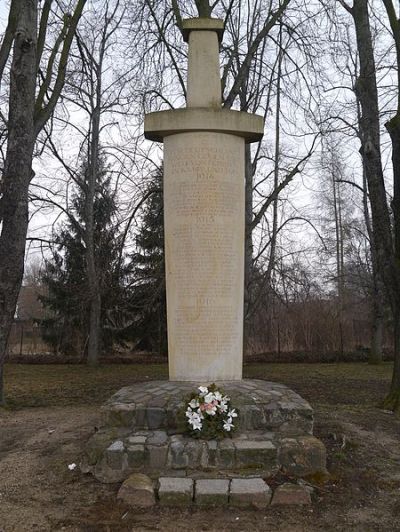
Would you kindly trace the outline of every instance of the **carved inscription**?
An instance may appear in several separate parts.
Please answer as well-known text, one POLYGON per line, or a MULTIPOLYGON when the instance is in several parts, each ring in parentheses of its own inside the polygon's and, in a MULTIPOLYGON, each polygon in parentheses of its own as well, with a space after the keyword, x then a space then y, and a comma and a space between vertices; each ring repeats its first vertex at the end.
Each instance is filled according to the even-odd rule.
POLYGON ((180 350, 187 352, 191 352, 203 357, 212 356, 229 356, 232 351, 232 345, 237 341, 240 334, 240 330, 235 310, 229 307, 216 304, 215 300, 213 305, 208 307, 206 314, 202 322, 202 327, 199 327, 197 321, 188 322, 188 317, 196 313, 196 310, 190 307, 185 307, 177 308, 177 312, 175 321, 176 327, 176 342, 180 350))
POLYGON ((172 357, 176 357, 187 372, 195 377, 196 371, 203 376, 213 359, 218 359, 224 367, 223 360, 227 359, 227 367, 231 368, 233 360, 240 362, 234 366, 240 368, 242 336, 244 227, 244 141, 233 136, 213 133, 192 133, 174 136, 166 141, 165 172, 165 197, 167 272, 168 328, 172 357))

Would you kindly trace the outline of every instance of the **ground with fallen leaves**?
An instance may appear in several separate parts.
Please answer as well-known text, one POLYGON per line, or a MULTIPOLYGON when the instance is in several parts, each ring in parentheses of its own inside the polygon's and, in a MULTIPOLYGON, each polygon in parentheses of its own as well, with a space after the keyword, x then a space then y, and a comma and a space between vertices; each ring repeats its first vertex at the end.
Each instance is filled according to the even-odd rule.
POLYGON ((330 478, 326 484, 319 484, 316 478, 312 506, 304 508, 268 508, 264 511, 215 509, 211 511, 166 509, 132 510, 115 499, 119 484, 103 485, 76 469, 72 471, 67 466, 78 461, 84 444, 99 423, 99 405, 116 390, 137 380, 168 378, 166 365, 109 365, 96 368, 81 366, 48 365, 44 366, 8 364, 5 373, 8 407, 0 410, 0 531, 86 531, 90 532, 151 530, 172 531, 277 531, 356 530, 361 532, 376 531, 400 531, 400 419, 378 407, 389 385, 391 370, 389 362, 379 366, 350 364, 252 364, 245 367, 246 377, 265 379, 285 383, 306 398, 315 409, 315 433, 327 447, 330 478))

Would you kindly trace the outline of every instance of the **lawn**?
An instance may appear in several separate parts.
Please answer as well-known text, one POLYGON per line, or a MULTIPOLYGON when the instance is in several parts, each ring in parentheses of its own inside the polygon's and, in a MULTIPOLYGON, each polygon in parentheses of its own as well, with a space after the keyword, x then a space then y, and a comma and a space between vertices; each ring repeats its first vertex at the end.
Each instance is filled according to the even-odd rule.
MULTIPOLYGON (((168 371, 166 364, 112 364, 95 367, 90 367, 83 365, 42 365, 8 364, 5 368, 5 391, 9 408, 21 408, 43 406, 59 406, 93 404, 101 404, 118 389, 135 381, 162 379, 167 379, 168 371)), ((247 378, 254 378, 281 382, 288 385, 304 396, 311 402, 322 404, 336 404, 375 405, 381 401, 390 383, 392 364, 387 362, 376 367, 361 363, 309 364, 246 364, 243 375, 247 378)))

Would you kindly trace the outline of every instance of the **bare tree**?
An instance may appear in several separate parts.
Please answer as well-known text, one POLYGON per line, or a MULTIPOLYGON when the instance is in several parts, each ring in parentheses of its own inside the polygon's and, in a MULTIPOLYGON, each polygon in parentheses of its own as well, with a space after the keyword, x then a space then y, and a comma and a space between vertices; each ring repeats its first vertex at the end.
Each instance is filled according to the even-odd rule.
POLYGON ((38 30, 37 2, 33 0, 12 0, 10 12, 17 13, 17 22, 11 15, 1 49, 0 57, 4 56, 11 48, 8 35, 11 31, 14 35, 13 53, 10 76, 9 104, 7 126, 8 133, 6 157, 1 184, 0 217, 2 224, 0 238, 0 403, 4 402, 3 381, 3 366, 10 332, 23 275, 25 246, 28 224, 28 193, 31 180, 33 176, 32 161, 36 139, 51 116, 64 86, 69 52, 74 35, 85 4, 85 0, 78 0, 73 14, 64 14, 63 25, 52 49, 48 55, 45 69, 42 61, 49 14, 52 1, 46 0, 42 9, 40 25, 38 30), (36 95, 38 74, 42 81, 36 95), (54 69, 57 74, 53 80, 54 69))

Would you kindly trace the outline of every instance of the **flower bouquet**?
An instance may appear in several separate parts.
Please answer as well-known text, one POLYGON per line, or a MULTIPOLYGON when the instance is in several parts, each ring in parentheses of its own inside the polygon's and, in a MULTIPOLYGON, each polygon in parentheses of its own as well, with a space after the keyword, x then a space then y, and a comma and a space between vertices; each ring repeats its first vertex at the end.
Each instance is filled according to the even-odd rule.
POLYGON ((206 439, 219 439, 231 435, 236 428, 236 420, 234 424, 234 418, 238 417, 237 410, 230 407, 230 398, 217 388, 216 384, 212 384, 208 387, 200 386, 197 394, 192 394, 187 404, 185 414, 187 421, 187 428, 190 434, 194 437, 206 439))

